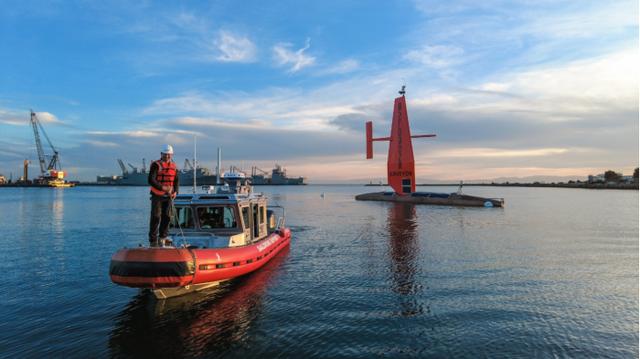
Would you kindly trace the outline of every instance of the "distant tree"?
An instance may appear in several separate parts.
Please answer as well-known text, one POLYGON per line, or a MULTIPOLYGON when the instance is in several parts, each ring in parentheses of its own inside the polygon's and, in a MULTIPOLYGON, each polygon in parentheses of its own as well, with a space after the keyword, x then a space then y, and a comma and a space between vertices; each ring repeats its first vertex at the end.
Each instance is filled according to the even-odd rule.
POLYGON ((604 174, 605 182, 619 182, 621 178, 621 175, 611 170, 607 170, 604 174))
POLYGON ((634 170, 633 177, 635 182, 638 182, 639 176, 639 168, 637 168, 634 170))

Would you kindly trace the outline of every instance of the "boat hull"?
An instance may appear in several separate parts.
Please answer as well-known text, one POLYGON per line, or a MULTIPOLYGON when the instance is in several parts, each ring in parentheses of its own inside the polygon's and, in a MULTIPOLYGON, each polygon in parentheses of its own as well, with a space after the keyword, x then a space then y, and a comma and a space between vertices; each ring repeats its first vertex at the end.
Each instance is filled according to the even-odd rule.
POLYGON ((393 192, 375 192, 357 195, 354 199, 365 201, 382 201, 397 202, 417 204, 440 205, 459 206, 490 207, 504 207, 504 200, 501 198, 486 198, 454 193, 449 194, 443 193, 420 192, 416 192, 409 195, 400 196, 393 192))
POLYGON ((113 255, 110 266, 110 276, 113 283, 124 286, 151 289, 160 298, 184 294, 190 291, 201 289, 253 272, 263 266, 280 251, 290 244, 291 234, 290 229, 282 229, 272 233, 263 239, 250 245, 238 247, 193 249, 169 247, 144 247, 120 250, 113 255))

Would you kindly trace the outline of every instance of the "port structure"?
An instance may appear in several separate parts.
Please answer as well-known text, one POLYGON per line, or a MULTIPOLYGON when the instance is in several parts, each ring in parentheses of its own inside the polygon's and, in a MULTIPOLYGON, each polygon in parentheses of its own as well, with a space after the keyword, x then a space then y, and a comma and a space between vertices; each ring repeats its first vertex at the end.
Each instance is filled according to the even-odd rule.
POLYGON ((394 102, 394 107, 390 137, 373 138, 373 125, 372 121, 366 122, 365 130, 366 134, 366 159, 373 159, 373 142, 380 141, 389 141, 389 149, 387 161, 388 183, 399 196, 407 195, 415 192, 415 164, 412 145, 412 138, 421 138, 436 137, 436 134, 411 135, 407 111, 405 96, 405 86, 398 92, 401 96, 396 98, 394 102))
MULTIPOLYGON (((41 174, 37 181, 41 184, 47 184, 55 187, 62 186, 66 186, 64 179, 65 174, 62 170, 58 151, 56 150, 38 118, 35 112, 31 109, 30 114, 30 121, 34 134, 40 169, 41 174), (43 134, 52 152, 52 155, 46 155, 43 148, 40 132, 43 134), (47 161, 47 157, 50 157, 49 161, 47 161)), ((25 162, 25 167, 29 164, 25 162)), ((27 174, 25 170, 25 176, 27 174)))

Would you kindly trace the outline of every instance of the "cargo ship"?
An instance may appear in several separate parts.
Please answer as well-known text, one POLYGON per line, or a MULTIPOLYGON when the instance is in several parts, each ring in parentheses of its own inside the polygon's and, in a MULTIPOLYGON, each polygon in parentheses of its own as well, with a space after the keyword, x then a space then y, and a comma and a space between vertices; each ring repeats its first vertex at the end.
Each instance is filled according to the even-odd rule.
MULTIPOLYGON (((127 162, 130 169, 129 171, 122 160, 118 159, 118 163, 123 173, 118 176, 97 176, 96 181, 99 184, 110 185, 133 186, 148 186, 148 172, 145 159, 143 160, 141 169, 127 162)), ((197 184, 202 185, 216 185, 216 176, 210 172, 209 168, 197 166, 195 173, 197 184)), ((182 185, 189 185, 193 183, 194 173, 193 167, 187 158, 182 169, 178 170, 179 180, 182 185)))
MULTIPOLYGON (((141 169, 127 162, 128 169, 123 160, 117 159, 118 163, 123 173, 117 176, 97 176, 96 180, 97 184, 108 185, 133 186, 148 186, 148 172, 145 159, 143 159, 141 169)), ((288 177, 285 168, 277 164, 270 174, 257 167, 252 167, 252 173, 250 178, 252 185, 306 185, 306 177, 288 177)), ((196 165, 195 171, 196 181, 197 185, 216 185, 216 175, 207 168, 196 165)), ((191 185, 194 181, 194 167, 187 158, 184 163, 183 168, 178 171, 179 179, 181 185, 191 185)), ((232 166, 230 169, 240 171, 232 166)))
POLYGON ((287 177, 286 169, 276 163, 275 168, 272 169, 271 174, 255 166, 252 169, 251 177, 253 185, 306 185, 306 177, 287 177))

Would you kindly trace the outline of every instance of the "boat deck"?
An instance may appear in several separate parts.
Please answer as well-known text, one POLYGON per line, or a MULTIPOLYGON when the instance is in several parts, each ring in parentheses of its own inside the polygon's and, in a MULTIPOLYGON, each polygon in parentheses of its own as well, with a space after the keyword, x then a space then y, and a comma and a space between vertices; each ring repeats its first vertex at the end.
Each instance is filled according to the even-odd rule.
POLYGON ((441 205, 462 206, 485 207, 504 207, 504 199, 500 198, 486 198, 454 193, 417 192, 412 193, 408 195, 400 196, 393 192, 376 192, 357 195, 354 199, 365 201, 383 201, 409 203, 418 204, 441 205))

